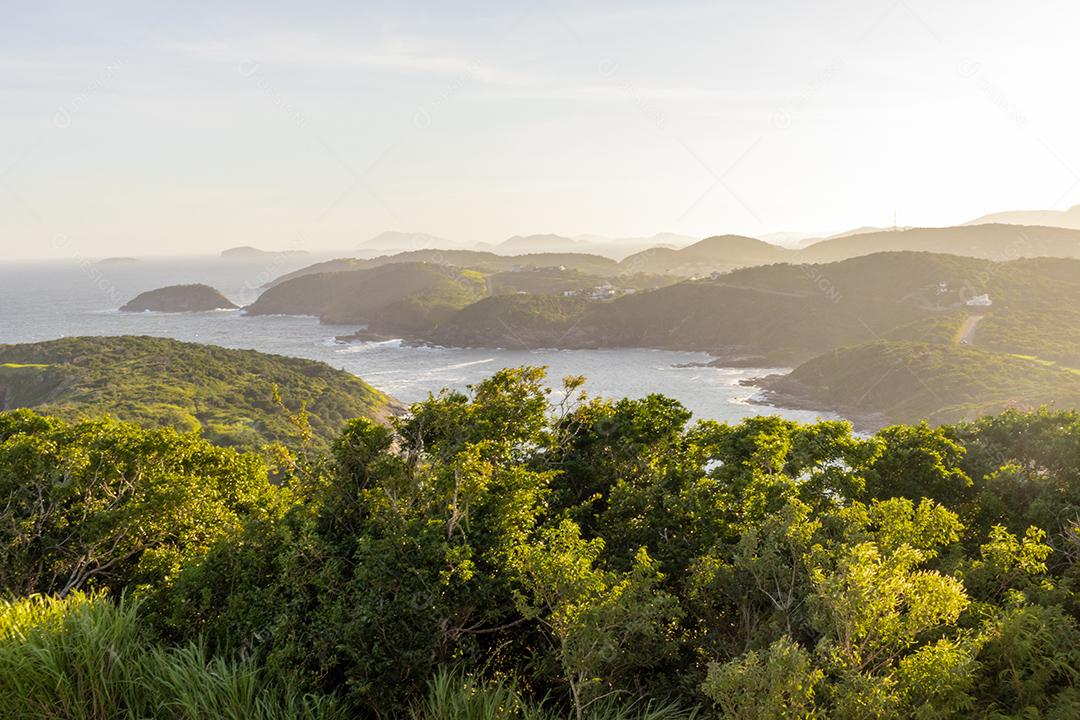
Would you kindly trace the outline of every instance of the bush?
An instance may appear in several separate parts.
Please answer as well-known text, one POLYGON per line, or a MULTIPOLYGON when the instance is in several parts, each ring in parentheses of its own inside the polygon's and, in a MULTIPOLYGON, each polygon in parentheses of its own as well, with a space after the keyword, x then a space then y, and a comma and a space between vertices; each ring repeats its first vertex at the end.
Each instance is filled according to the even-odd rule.
POLYGON ((302 694, 293 687, 269 684, 252 662, 208 658, 204 648, 197 643, 173 649, 156 648, 141 633, 136 602, 111 603, 105 596, 74 593, 61 600, 35 596, 0 604, 0 706, 8 720, 102 720, 118 718, 168 720, 331 720, 342 717, 331 699, 302 694))

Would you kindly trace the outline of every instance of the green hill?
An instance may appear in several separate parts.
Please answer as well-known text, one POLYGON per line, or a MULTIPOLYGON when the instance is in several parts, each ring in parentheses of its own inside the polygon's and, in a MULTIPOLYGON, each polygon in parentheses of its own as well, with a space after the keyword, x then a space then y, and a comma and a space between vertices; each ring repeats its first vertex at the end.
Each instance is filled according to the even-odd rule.
MULTIPOLYGON (((434 334, 442 344, 475 344, 481 337, 488 346, 520 345, 521 328, 526 328, 534 341, 566 347, 630 346, 709 351, 722 357, 764 357, 777 364, 798 363, 835 348, 883 339, 952 342, 969 314, 981 316, 972 345, 1066 362, 1080 354, 1080 319, 1071 308, 1080 307, 1080 261, 1069 259, 1041 259, 996 263, 981 259, 929 253, 878 253, 834 263, 815 265, 778 264, 740 269, 701 280, 687 281, 606 301, 560 305, 557 324, 543 319, 533 324, 521 314, 530 301, 515 301, 498 310, 499 302, 486 303, 481 312, 460 311, 441 324, 434 334), (990 307, 968 307, 968 301, 985 294, 991 299, 990 307), (507 315, 496 323, 490 322, 499 312, 507 315)), ((551 302, 536 303, 539 312, 547 312, 551 302)))
POLYGON ((400 408, 397 402, 351 374, 318 362, 148 337, 84 337, 20 345, 0 345, 0 411, 26 407, 70 419, 106 414, 147 426, 170 426, 185 430, 200 429, 206 438, 219 444, 253 449, 271 442, 295 441, 298 431, 288 417, 306 403, 315 446, 326 448, 346 420, 355 417, 386 419, 400 408), (288 412, 274 400, 275 385, 288 412))
POLYGON ((786 376, 766 379, 763 384, 770 402, 784 406, 834 410, 854 419, 858 425, 870 429, 886 424, 916 422, 925 419, 936 424, 976 418, 1010 408, 1031 409, 1048 404, 1070 409, 1080 406, 1080 372, 1013 355, 988 352, 954 344, 881 341, 834 350, 804 363, 786 376))
POLYGON ((392 328, 396 331, 418 332, 428 329, 451 313, 485 296, 486 286, 482 273, 428 263, 399 263, 370 269, 300 276, 277 285, 264 292, 246 311, 253 315, 282 314, 318 316, 323 322, 331 324, 365 324, 392 328))
POLYGON ((1034 357, 1080 368, 1080 260, 1064 258, 1023 259, 1006 262, 928 252, 894 252, 866 255, 832 263, 760 265, 667 285, 673 276, 619 276, 608 280, 565 267, 500 272, 489 275, 428 264, 390 264, 378 268, 299 277, 267 290, 248 312, 317 315, 327 323, 364 324, 381 334, 422 338, 443 344, 497 347, 648 347, 709 352, 726 359, 754 357, 778 365, 795 365, 836 348, 882 340, 952 343, 962 340, 974 348, 1034 357), (595 301, 589 289, 601 282, 639 292, 595 301), (564 292, 578 293, 572 299, 562 298, 564 292))
POLYGON ((957 312, 974 288, 981 288, 992 266, 988 261, 927 253, 895 253, 874 255, 826 265, 797 265, 781 264, 741 269, 704 280, 690 281, 592 306, 580 325, 583 335, 599 345, 638 346, 709 351, 722 356, 763 356, 779 364, 798 362, 836 347, 874 340, 897 327, 957 312))
POLYGON ((493 296, 468 306, 440 325, 428 338, 441 345, 456 346, 521 348, 558 347, 581 344, 586 340, 578 336, 576 331, 590 302, 582 298, 546 295, 515 294, 493 296))
POLYGON ((125 312, 141 312, 145 311, 166 312, 202 312, 223 309, 234 309, 238 307, 217 290, 204 284, 190 284, 165 287, 142 293, 119 309, 125 312))
POLYGON ((469 250, 445 250, 428 248, 385 255, 369 259, 341 258, 315 264, 284 275, 268 283, 269 288, 303 276, 324 273, 373 269, 387 265, 406 263, 427 263, 458 268, 470 268, 490 273, 505 272, 526 268, 551 268, 561 266, 568 269, 605 277, 620 273, 620 265, 614 260, 598 255, 584 253, 554 252, 513 255, 500 255, 492 252, 469 250))
POLYGON ((715 271, 724 271, 748 266, 797 261, 798 253, 754 238, 732 235, 726 235, 707 238, 681 249, 656 247, 628 256, 620 262, 620 272, 639 272, 688 276, 705 275, 715 271))

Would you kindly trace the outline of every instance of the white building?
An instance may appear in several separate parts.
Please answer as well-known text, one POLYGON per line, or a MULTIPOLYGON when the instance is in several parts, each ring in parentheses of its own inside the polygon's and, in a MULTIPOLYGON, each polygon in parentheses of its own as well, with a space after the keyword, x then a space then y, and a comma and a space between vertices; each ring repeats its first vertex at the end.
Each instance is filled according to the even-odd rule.
POLYGON ((992 305, 992 300, 988 294, 982 294, 969 299, 966 304, 972 307, 988 307, 992 305))

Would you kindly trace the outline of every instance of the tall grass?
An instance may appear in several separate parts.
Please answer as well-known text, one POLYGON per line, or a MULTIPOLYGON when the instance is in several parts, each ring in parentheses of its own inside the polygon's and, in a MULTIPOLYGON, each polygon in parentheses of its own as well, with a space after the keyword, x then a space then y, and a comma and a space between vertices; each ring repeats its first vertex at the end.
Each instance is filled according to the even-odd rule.
POLYGON ((63 599, 36 597, 0 602, 0 716, 12 720, 306 720, 340 720, 343 716, 331 699, 302 694, 291 687, 268 682, 251 662, 209 658, 201 645, 191 645, 176 649, 159 648, 148 642, 139 629, 136 605, 125 602, 115 604, 100 595, 73 594, 63 599))
MULTIPOLYGON (((413 709, 412 720, 568 720, 573 717, 572 711, 562 712, 543 703, 531 703, 513 685, 504 680, 484 681, 459 671, 441 670, 431 680, 426 698, 413 709)), ((590 706, 584 715, 588 720, 695 720, 697 713, 672 703, 649 701, 629 702, 616 696, 612 696, 590 706)))

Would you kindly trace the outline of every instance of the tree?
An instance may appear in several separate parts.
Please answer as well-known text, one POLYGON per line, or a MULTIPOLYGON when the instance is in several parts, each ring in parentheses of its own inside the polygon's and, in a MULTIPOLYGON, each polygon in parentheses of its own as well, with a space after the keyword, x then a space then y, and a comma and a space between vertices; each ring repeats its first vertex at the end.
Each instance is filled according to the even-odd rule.
POLYGON ((788 720, 811 720, 820 717, 814 702, 815 688, 823 679, 822 671, 814 667, 810 654, 786 636, 771 644, 764 652, 750 651, 738 658, 723 664, 711 663, 702 691, 717 707, 726 720, 762 720, 769 718, 788 720))
POLYGON ((0 561, 0 588, 15 594, 45 593, 63 596, 75 590, 91 588, 143 592, 169 585, 186 562, 202 554, 218 539, 239 529, 248 518, 275 512, 277 490, 268 483, 266 465, 255 456, 215 447, 195 436, 170 430, 148 430, 107 419, 68 424, 23 411, 0 415, 0 561))
POLYGON ((536 541, 518 546, 510 562, 522 588, 517 594, 517 604, 524 616, 539 621, 548 631, 571 696, 576 717, 580 720, 588 707, 611 694, 627 690, 632 675, 660 662, 670 651, 670 630, 679 613, 675 599, 656 588, 660 578, 656 564, 644 549, 637 551, 630 572, 617 573, 597 568, 597 561, 605 546, 601 539, 584 540, 577 525, 569 520, 541 531, 536 541))

